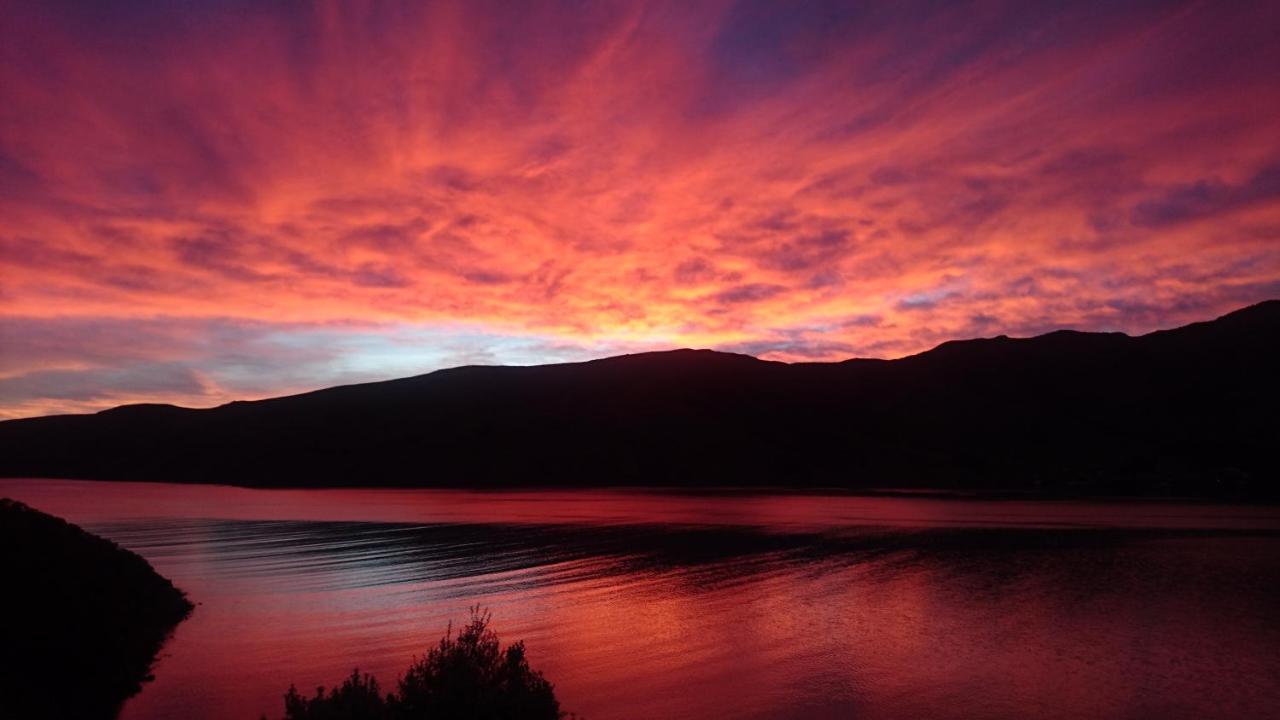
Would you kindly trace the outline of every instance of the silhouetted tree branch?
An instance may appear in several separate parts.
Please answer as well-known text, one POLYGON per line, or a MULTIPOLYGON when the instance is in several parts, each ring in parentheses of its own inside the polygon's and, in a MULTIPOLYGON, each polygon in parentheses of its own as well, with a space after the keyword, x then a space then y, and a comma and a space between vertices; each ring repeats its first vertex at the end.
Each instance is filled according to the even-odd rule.
POLYGON ((470 621, 455 637, 451 625, 443 638, 423 657, 416 659, 398 683, 396 692, 381 695, 376 677, 355 670, 340 686, 328 691, 322 686, 308 699, 291 686, 284 697, 286 720, 448 720, 452 719, 485 720, 556 720, 563 717, 551 683, 528 665, 523 642, 518 642, 503 648, 496 633, 490 628, 491 614, 477 607, 471 609, 470 621))

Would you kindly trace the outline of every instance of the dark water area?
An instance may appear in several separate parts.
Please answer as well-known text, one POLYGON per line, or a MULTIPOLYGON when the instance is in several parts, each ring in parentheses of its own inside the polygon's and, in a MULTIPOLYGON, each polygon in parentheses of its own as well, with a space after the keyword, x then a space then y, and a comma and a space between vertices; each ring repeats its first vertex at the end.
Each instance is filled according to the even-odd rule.
POLYGON ((124 708, 122 718, 254 718, 282 714, 281 694, 292 681, 304 690, 338 681, 356 666, 389 682, 474 603, 492 609, 495 628, 505 640, 525 639, 532 664, 546 673, 566 708, 589 718, 1177 718, 1274 716, 1280 685, 1280 508, 1157 502, 1103 503, 772 494, 675 494, 622 491, 475 492, 428 490, 252 490, 229 487, 0 479, 0 493, 76 523, 141 554, 200 604, 166 646, 151 683, 124 708))

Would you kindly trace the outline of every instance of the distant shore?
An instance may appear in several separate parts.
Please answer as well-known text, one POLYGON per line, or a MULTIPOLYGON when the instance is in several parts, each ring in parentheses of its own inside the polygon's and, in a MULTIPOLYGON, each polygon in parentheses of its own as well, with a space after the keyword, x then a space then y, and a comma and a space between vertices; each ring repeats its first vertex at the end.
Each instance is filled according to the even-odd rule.
POLYGON ((520 489, 551 485, 559 487, 747 488, 863 492, 884 488, 917 496, 975 493, 984 498, 1160 497, 1266 501, 1280 499, 1280 429, 1274 416, 1280 397, 1280 301, 1267 301, 1210 321, 1140 336, 1062 331, 1024 339, 1001 337, 944 343, 931 351, 891 361, 854 360, 837 363, 776 363, 736 354, 697 350, 644 353, 581 363, 522 367, 460 367, 419 376, 197 410, 161 405, 124 406, 91 415, 55 416, 0 422, 0 476, 222 483, 256 487, 447 487, 520 489))

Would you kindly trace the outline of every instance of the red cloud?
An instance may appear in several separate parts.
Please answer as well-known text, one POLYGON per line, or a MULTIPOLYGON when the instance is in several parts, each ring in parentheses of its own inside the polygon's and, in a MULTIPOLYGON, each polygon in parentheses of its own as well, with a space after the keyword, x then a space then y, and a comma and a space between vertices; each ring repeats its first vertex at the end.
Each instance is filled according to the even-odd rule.
POLYGON ((1199 318, 1275 294, 1280 277, 1280 195, 1275 191, 1280 93, 1277 14, 1244 6, 1043 10, 1022 4, 932 10, 896 5, 827 8, 609 3, 583 10, 542 3, 524 12, 469 3, 346 5, 316 11, 301 7, 89 9, 30 3, 6 9, 0 66, 0 313, 22 318, 213 318, 249 324, 348 321, 484 325, 491 333, 589 347, 677 345, 750 348, 778 360, 905 354, 950 337, 1056 327, 1140 330, 1199 318))

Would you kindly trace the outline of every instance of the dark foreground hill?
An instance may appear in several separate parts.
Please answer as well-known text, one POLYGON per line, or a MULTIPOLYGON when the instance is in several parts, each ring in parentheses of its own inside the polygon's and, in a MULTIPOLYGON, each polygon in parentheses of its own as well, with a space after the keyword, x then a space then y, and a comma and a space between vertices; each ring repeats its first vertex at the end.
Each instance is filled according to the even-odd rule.
POLYGON ((114 718, 124 700, 140 690, 154 658, 167 635, 193 608, 184 595, 137 555, 66 522, 9 499, 0 499, 0 576, 5 584, 0 596, 0 717, 33 720, 90 720, 114 718))
POLYGON ((302 395, 195 410, 166 406, 127 406, 87 416, 61 416, 0 422, 0 475, 284 485, 514 486, 549 485, 944 487, 1065 493, 1274 495, 1280 475, 1280 301, 1269 301, 1205 323, 1139 336, 1061 331, 1029 339, 998 338, 953 342, 905 359, 788 365, 732 354, 686 350, 625 356, 590 362, 532 367, 463 367, 406 379, 328 389, 302 395))

